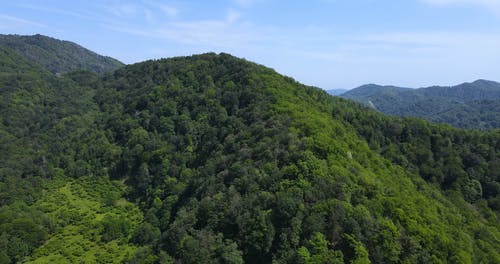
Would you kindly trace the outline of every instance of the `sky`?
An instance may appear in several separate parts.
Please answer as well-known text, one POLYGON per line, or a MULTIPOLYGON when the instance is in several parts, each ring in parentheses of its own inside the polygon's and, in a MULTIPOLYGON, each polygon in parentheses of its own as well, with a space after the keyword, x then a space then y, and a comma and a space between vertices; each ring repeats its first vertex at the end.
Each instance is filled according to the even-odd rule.
POLYGON ((272 68, 305 84, 327 89, 348 89, 369 83, 418 88, 434 85, 452 85, 482 79, 500 81, 500 0, 274 0, 106 0, 65 1, 61 0, 0 0, 0 33, 25 35, 40 34, 75 42, 98 53, 116 58, 128 64, 146 60, 211 52, 226 52, 272 68))

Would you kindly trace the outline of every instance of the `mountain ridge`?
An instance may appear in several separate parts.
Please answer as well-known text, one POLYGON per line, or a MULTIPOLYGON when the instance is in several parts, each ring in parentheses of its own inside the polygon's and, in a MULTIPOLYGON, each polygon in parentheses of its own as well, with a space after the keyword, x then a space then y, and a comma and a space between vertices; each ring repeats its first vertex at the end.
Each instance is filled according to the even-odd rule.
POLYGON ((391 86, 369 85, 358 87, 339 96, 354 100, 367 105, 373 104, 377 110, 390 115, 411 116, 420 117, 431 121, 445 123, 464 128, 481 129, 485 129, 498 128, 500 119, 498 113, 492 110, 498 109, 497 105, 500 105, 500 83, 481 79, 473 82, 460 84, 453 86, 436 86, 414 89, 391 86), (492 109, 481 107, 480 102, 487 100, 492 109), (476 109, 467 114, 468 109, 476 109))
POLYGON ((428 263, 434 262, 483 263, 500 263, 498 213, 500 209, 499 168, 500 134, 496 131, 468 131, 430 123, 419 119, 386 116, 348 100, 330 96, 323 90, 302 84, 269 68, 223 53, 198 55, 148 61, 126 66, 104 75, 81 71, 58 75, 36 68, 23 72, 13 69, 10 75, 0 75, 0 105, 0 157, 3 165, 0 169, 0 258, 5 262, 52 263, 56 262, 205 263, 428 263))
POLYGON ((76 70, 86 70, 97 73, 102 73, 112 71, 123 66, 123 63, 110 57, 102 56, 79 45, 73 42, 60 40, 38 34, 29 36, 21 35, 0 35, 0 45, 11 49, 27 60, 37 64, 41 67, 53 73, 64 73, 76 70))

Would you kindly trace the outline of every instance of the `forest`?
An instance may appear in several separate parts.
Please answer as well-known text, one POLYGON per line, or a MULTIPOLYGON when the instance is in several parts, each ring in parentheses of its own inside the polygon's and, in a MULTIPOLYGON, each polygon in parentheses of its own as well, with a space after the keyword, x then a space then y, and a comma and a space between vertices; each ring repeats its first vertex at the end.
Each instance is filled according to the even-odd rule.
POLYGON ((475 80, 477 81, 451 86, 435 86, 415 89, 390 86, 383 86, 372 84, 364 85, 341 94, 340 96, 349 99, 355 100, 373 108, 383 113, 391 115, 419 117, 433 122, 449 124, 455 127, 480 130, 496 129, 500 128, 500 115, 498 114, 500 109, 500 83, 486 80, 475 80))
POLYGON ((0 52, 0 263, 474 263, 500 263, 500 130, 466 130, 413 118, 387 116, 353 101, 331 96, 321 89, 303 85, 266 67, 221 52, 141 62, 102 73, 83 69, 56 74, 41 64, 31 61, 11 48, 2 46, 0 52))

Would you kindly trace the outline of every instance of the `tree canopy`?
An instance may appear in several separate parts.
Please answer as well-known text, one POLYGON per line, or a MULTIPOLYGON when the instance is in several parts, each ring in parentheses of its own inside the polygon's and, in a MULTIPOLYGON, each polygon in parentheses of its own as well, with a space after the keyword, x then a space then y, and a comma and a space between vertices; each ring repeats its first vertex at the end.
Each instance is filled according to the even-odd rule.
POLYGON ((0 170, 0 259, 7 264, 22 261, 37 263, 65 262, 152 263, 500 263, 500 131, 467 131, 412 118, 389 117, 347 100, 331 96, 317 88, 305 86, 268 68, 225 54, 208 54, 142 62, 99 76, 91 72, 79 71, 58 76, 25 63, 30 71, 15 70, 1 75, 0 170))

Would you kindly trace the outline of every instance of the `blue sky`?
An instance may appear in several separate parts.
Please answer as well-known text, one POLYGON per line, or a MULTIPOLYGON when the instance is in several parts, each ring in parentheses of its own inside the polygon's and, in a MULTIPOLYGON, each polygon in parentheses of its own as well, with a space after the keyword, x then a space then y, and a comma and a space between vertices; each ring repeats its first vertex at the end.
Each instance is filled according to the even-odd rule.
POLYGON ((351 88, 368 83, 389 84, 408 87, 420 87, 432 85, 451 85, 482 78, 500 81, 500 0, 311 0, 307 1, 291 0, 216 0, 212 1, 138 0, 96 0, 74 1, 50 0, 15 0, 0 3, 0 34, 33 34, 38 33, 76 42, 98 53, 114 57, 126 63, 132 63, 150 59, 209 52, 226 52, 273 68, 303 83, 327 89, 342 88, 351 88))

